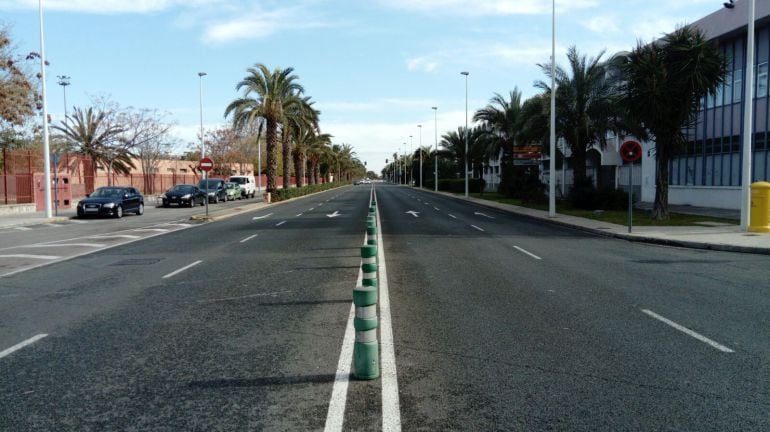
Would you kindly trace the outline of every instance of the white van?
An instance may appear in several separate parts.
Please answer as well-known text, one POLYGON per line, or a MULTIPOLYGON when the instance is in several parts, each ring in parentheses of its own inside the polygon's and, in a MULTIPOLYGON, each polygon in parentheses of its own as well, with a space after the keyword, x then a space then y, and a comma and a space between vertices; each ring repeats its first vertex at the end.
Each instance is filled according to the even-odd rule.
POLYGON ((256 181, 254 176, 239 175, 237 176, 230 176, 228 181, 239 184, 241 189, 242 198, 247 198, 249 197, 254 198, 256 194, 256 181))

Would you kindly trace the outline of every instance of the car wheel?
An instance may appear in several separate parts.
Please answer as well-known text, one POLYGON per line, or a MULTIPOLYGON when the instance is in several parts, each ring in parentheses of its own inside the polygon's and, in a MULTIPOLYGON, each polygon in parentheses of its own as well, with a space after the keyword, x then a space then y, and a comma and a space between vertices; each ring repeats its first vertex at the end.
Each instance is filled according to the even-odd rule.
POLYGON ((219 203, 219 197, 220 196, 216 195, 214 197, 214 203, 217 204, 219 203))
POLYGON ((136 212, 137 215, 143 215, 144 213, 144 204, 142 203, 140 203, 138 208, 136 212))
POLYGON ((168 208, 169 207, 169 203, 167 202, 163 202, 163 204, 162 204, 164 208, 168 208))
POLYGON ((79 209, 78 209, 77 213, 77 217, 81 219, 86 217, 85 216, 84 212, 79 209))
POLYGON ((121 205, 118 205, 115 210, 115 217, 118 218, 122 218, 123 214, 123 209, 121 205))

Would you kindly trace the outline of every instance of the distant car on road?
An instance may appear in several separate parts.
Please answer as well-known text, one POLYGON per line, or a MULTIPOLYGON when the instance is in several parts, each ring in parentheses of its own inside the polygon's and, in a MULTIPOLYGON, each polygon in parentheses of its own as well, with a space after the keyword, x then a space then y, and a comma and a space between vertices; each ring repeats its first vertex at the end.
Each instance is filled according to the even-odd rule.
POLYGON ((231 182, 225 182, 225 186, 226 198, 228 201, 231 200, 242 199, 242 192, 239 184, 231 182))
POLYGON ((109 186, 98 188, 85 199, 78 202, 77 207, 77 216, 80 218, 91 216, 111 216, 116 218, 120 218, 126 213, 135 213, 141 216, 144 212, 144 198, 138 190, 132 187, 109 186))
POLYGON ((200 180, 198 184, 198 188, 204 191, 204 192, 208 197, 209 202, 217 203, 226 201, 226 194, 224 185, 225 181, 221 179, 208 179, 204 180, 200 180))
POLYGON ((241 191, 242 198, 255 197, 257 191, 255 177, 247 175, 239 175, 235 176, 230 176, 228 181, 239 184, 241 191))
POLYGON ((189 184, 178 184, 166 191, 162 198, 162 203, 163 207, 168 207, 171 205, 186 206, 203 205, 205 204, 206 194, 197 187, 197 186, 189 184))

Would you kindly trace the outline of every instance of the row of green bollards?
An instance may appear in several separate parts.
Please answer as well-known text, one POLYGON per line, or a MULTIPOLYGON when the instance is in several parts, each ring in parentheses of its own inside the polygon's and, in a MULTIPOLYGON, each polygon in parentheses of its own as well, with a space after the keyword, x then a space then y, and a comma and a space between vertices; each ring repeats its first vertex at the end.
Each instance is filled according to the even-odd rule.
POLYGON ((377 280, 377 240, 376 203, 373 193, 367 218, 366 239, 366 244, 361 247, 361 267, 363 275, 361 285, 354 288, 353 293, 353 298, 355 309, 354 327, 355 331, 354 356, 354 373, 356 378, 367 380, 379 378, 379 346, 377 336, 378 321, 377 310, 378 289, 377 280))

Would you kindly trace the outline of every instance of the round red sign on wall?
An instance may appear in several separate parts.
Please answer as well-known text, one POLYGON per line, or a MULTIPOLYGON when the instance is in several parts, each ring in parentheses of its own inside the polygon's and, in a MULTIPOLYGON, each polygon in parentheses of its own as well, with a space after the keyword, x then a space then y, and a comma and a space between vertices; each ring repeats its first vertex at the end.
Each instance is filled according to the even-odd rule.
POLYGON ((640 160, 642 155, 642 147, 640 143, 634 140, 628 140, 623 142, 619 150, 620 155, 624 162, 635 162, 640 160))

